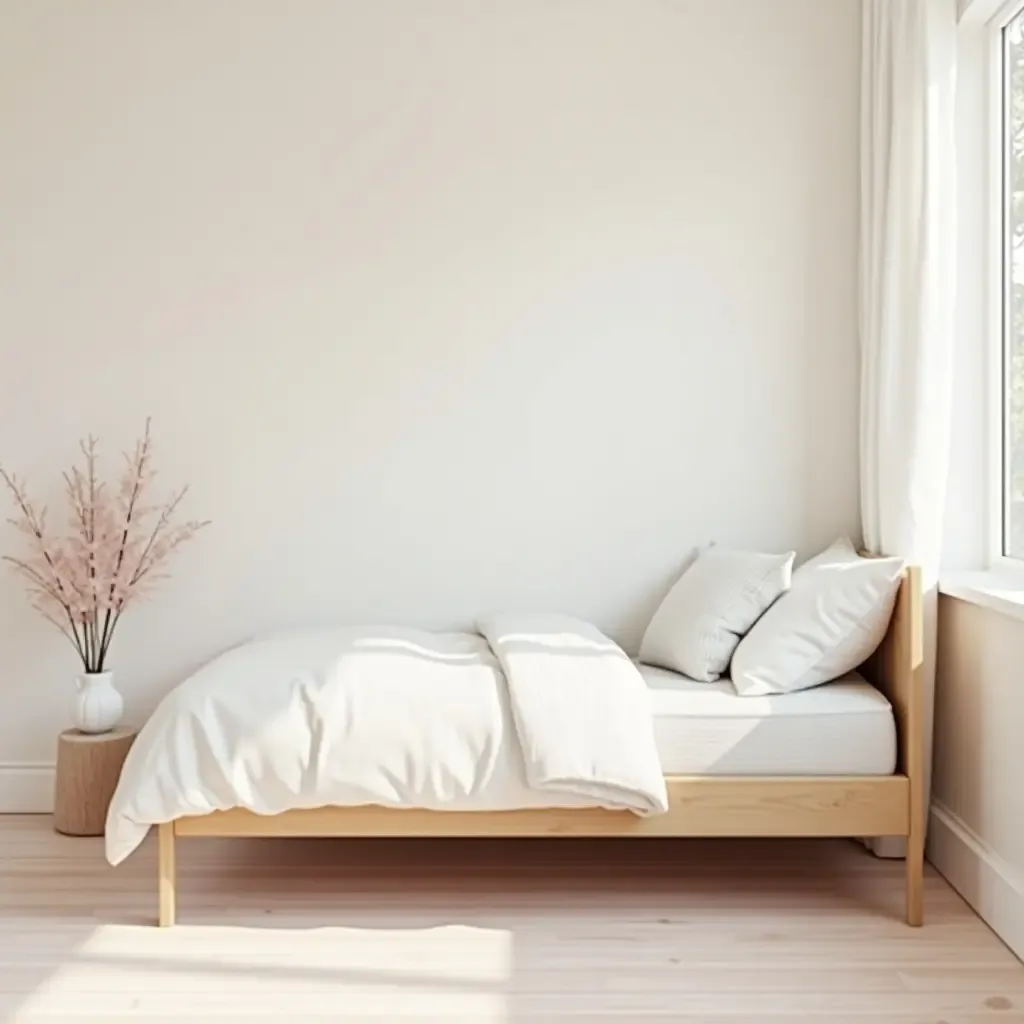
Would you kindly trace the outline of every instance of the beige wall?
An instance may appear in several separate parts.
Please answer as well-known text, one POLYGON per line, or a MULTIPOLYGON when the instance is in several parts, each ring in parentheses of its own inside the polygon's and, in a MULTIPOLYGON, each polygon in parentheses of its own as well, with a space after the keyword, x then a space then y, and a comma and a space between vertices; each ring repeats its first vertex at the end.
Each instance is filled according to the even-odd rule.
POLYGON ((1019 955, 1024 955, 1024 621, 951 597, 940 598, 932 825, 928 852, 932 860, 1019 955))

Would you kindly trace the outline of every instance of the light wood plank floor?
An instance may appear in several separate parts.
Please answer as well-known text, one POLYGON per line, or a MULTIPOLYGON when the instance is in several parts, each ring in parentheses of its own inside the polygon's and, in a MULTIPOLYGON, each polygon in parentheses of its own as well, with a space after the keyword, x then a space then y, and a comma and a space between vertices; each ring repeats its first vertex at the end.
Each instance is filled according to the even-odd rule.
POLYGON ((180 926, 165 932, 152 927, 155 911, 155 838, 117 870, 105 865, 100 841, 56 836, 47 817, 0 816, 0 1021, 110 1020, 126 1015, 148 1020, 406 1021, 484 1022, 611 1021, 747 1022, 792 1020, 908 1024, 1024 1021, 1024 968, 934 872, 927 877, 926 927, 912 931, 901 922, 902 864, 877 860, 853 843, 805 841, 507 841, 181 840, 179 844, 180 926))

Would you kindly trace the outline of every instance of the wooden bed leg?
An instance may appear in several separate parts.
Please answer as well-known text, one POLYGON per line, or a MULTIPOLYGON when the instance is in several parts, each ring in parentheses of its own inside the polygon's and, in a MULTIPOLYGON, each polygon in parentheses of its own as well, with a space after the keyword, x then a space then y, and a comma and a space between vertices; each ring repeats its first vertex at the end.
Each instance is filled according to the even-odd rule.
POLYGON ((175 924, 176 910, 176 876, 174 823, 159 823, 158 830, 159 927, 169 927, 175 924))
POLYGON ((906 919, 909 926, 920 927, 923 923, 923 850, 919 844, 914 844, 913 837, 908 844, 906 867, 906 919))
POLYGON ((911 777, 910 786, 909 830, 906 842, 906 920, 908 925, 918 927, 923 923, 924 855, 925 843, 925 816, 923 804, 923 788, 919 774, 911 777))
POLYGON ((907 598, 900 651, 905 689, 909 694, 904 711, 903 765, 909 781, 908 835, 906 845, 906 921, 909 926, 918 927, 923 923, 924 853, 928 813, 925 791, 924 696, 923 666, 924 662, 924 622, 922 576, 920 568, 910 566, 906 573, 907 598))
POLYGON ((918 927, 923 924, 924 853, 924 843, 923 828, 915 822, 912 826, 910 834, 907 839, 906 860, 906 920, 908 925, 918 927))

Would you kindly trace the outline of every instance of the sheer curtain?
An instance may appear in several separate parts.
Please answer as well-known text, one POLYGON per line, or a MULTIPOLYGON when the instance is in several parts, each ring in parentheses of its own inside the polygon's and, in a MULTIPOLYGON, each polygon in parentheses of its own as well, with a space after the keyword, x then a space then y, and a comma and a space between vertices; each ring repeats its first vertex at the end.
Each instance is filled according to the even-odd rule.
MULTIPOLYGON (((925 592, 926 761, 930 794, 937 590, 948 461, 955 296, 955 145, 956 0, 863 0, 861 151, 861 256, 860 267, 861 413, 860 446, 861 506, 865 546, 870 552, 901 555, 923 568, 925 592)), ((882 856, 900 856, 903 843, 881 839, 872 846, 882 856)))

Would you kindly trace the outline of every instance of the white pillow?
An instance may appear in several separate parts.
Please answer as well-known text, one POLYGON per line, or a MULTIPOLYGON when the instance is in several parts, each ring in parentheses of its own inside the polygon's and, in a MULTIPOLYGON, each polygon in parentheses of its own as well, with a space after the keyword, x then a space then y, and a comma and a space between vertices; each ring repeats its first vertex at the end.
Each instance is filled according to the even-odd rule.
POLYGON ((715 546, 704 550, 678 580, 657 610, 644 635, 638 656, 641 662, 672 670, 699 681, 715 681, 724 673, 741 637, 790 584, 794 553, 766 554, 726 549, 715 546))
POLYGON ((731 679, 739 695, 758 695, 791 692, 810 688, 832 680, 856 668, 874 652, 886 633, 905 564, 901 558, 860 558, 848 539, 843 538, 793 572, 791 587, 739 643, 732 660, 731 679))

